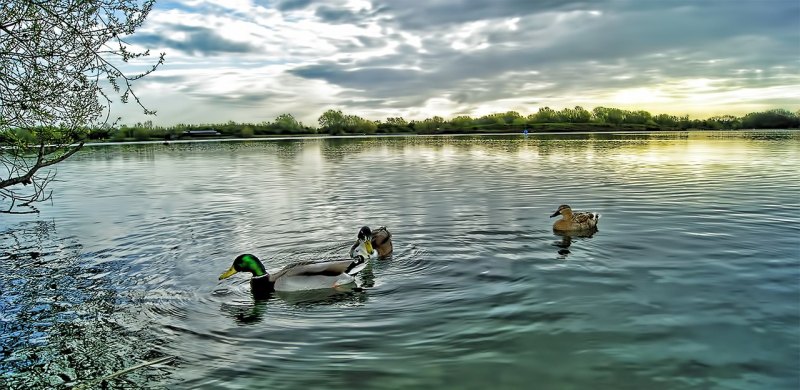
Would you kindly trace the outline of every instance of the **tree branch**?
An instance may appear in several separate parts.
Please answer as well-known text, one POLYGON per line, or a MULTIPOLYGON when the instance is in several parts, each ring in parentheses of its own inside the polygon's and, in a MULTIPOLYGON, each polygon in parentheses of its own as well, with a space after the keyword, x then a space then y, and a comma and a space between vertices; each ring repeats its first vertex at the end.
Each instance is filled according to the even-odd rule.
POLYGON ((78 151, 85 144, 82 140, 78 145, 62 155, 46 162, 43 157, 44 147, 44 142, 40 146, 39 153, 37 158, 37 162, 30 168, 26 174, 21 176, 10 178, 6 180, 0 181, 0 188, 4 188, 10 186, 20 184, 24 184, 26 185, 31 183, 31 179, 39 169, 58 163, 68 158, 78 151))

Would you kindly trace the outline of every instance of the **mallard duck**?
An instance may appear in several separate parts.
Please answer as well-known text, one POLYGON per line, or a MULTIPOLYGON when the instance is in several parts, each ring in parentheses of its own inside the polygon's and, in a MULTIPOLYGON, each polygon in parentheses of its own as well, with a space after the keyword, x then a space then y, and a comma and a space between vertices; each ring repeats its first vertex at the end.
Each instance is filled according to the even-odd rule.
POLYGON ((236 257, 231 267, 224 273, 219 276, 219 280, 225 279, 239 272, 249 272, 253 275, 250 280, 251 289, 254 295, 264 295, 276 291, 298 291, 334 288, 355 282, 354 276, 366 266, 366 262, 362 258, 328 261, 308 261, 289 264, 273 274, 268 273, 263 264, 254 254, 243 254, 236 257))
POLYGON ((367 226, 363 226, 359 231, 357 235, 357 240, 350 249, 350 257, 353 258, 361 257, 365 259, 376 258, 383 259, 389 256, 393 251, 393 246, 391 240, 391 234, 386 228, 382 226, 373 231, 367 226))
POLYGON ((561 205, 550 217, 561 215, 562 219, 556 221, 553 226, 554 231, 568 232, 575 231, 582 231, 595 229, 601 214, 590 212, 573 212, 569 205, 561 205))

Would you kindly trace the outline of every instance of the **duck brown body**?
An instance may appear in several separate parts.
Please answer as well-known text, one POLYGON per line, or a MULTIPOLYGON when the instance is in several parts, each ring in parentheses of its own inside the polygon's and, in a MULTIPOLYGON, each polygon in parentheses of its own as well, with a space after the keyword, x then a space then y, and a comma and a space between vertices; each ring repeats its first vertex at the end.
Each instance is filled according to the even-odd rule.
POLYGON ((382 259, 387 257, 393 253, 393 247, 391 239, 392 235, 385 227, 381 226, 373 232, 372 243, 373 248, 378 252, 378 257, 382 259))
POLYGON ((600 217, 599 213, 589 212, 573 212, 570 206, 566 205, 562 205, 550 216, 550 218, 560 215, 563 217, 556 221, 553 226, 553 231, 564 232, 583 231, 596 229, 598 221, 600 217))

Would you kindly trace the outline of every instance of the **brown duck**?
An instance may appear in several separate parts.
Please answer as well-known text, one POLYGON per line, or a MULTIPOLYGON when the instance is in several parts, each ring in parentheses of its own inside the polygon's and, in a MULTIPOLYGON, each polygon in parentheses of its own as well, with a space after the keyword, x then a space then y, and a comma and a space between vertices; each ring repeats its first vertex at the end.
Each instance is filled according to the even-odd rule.
POLYGON ((355 258, 360 256, 365 259, 372 258, 384 259, 393 253, 393 247, 391 239, 392 235, 386 228, 382 226, 373 231, 368 226, 364 226, 358 231, 357 240, 350 249, 350 257, 355 258))
POLYGON ((550 217, 561 215, 562 219, 556 221, 553 226, 553 231, 566 232, 583 231, 595 229, 601 214, 590 212, 573 212, 569 205, 561 205, 550 217))

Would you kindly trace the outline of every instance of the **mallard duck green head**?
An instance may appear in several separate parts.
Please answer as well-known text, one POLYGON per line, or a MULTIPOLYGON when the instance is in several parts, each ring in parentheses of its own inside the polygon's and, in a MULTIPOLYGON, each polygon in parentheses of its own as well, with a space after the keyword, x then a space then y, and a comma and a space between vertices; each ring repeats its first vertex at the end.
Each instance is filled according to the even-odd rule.
POLYGON ((372 233, 371 229, 367 226, 363 226, 359 231, 357 237, 359 242, 363 244, 367 254, 373 252, 372 241, 372 233))
POLYGON ((219 276, 219 280, 225 279, 239 272, 251 272, 254 277, 262 276, 267 274, 263 264, 255 255, 249 254, 243 254, 238 256, 237 256, 232 265, 227 271, 219 276))
POLYGON ((556 211, 549 217, 551 218, 560 215, 565 212, 571 213, 571 209, 569 205, 560 205, 556 211))

